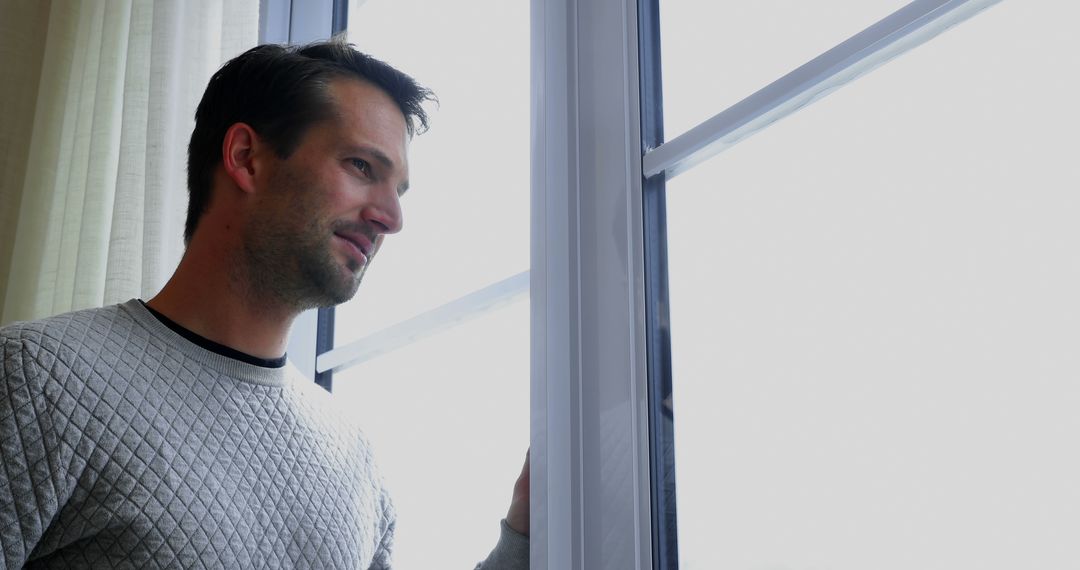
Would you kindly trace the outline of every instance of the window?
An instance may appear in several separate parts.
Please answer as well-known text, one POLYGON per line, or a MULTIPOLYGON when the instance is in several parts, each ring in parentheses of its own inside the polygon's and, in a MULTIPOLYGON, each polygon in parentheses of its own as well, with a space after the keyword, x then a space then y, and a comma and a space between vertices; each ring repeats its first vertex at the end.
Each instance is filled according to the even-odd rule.
MULTIPOLYGON (((1074 444, 1080 363, 1074 354, 1079 316, 1080 258, 1066 246, 1080 238, 1073 220, 1080 214, 1080 172, 1071 165, 1069 134, 1080 127, 1074 103, 1080 84, 1063 70, 1075 67, 1079 45, 1066 24, 1077 12, 1065 4, 1003 2, 782 121, 732 139, 723 153, 691 167, 665 184, 668 263, 678 568, 1013 568, 1023 564, 1050 567, 1077 562, 1065 539, 1080 530, 1072 515, 1080 505, 1073 488, 1080 464, 1054 451, 1074 444)), ((664 99, 689 100, 695 87, 664 80, 664 99)), ((686 76, 691 66, 664 55, 664 73, 686 76)), ((753 66, 759 53, 749 48, 744 58, 753 66)), ((913 2, 905 11, 943 3, 913 2)))
MULTIPOLYGON (((530 274, 499 253, 459 257, 492 258, 490 274, 423 259, 439 249, 408 232, 444 222, 409 218, 428 182, 414 169, 415 194, 406 199, 407 230, 376 262, 356 306, 340 311, 338 320, 366 320, 337 343, 346 346, 361 337, 418 339, 423 322, 448 323, 466 307, 499 305, 530 280, 532 503, 532 563, 535 568, 583 569, 760 567, 1015 567, 1021 561, 1056 567, 1077 561, 1067 548, 1078 500, 1069 485, 1080 473, 1068 456, 1080 395, 1067 381, 1076 375, 1077 282, 1077 181, 1069 135, 1077 130, 1076 42, 1067 27, 1077 10, 1064 3, 979 0, 880 0, 858 3, 719 3, 706 15, 704 5, 650 0, 533 0, 531 7, 531 199, 530 274), (402 286, 394 273, 410 263, 422 269, 446 266, 448 288, 435 293, 420 278, 402 286)), ((391 405, 418 375, 406 370, 434 358, 444 367, 475 365, 461 357, 518 329, 526 312, 520 303, 438 336, 425 338, 339 373, 334 388, 374 422, 369 432, 430 444, 423 422, 437 414, 444 426, 463 419, 436 404, 402 419, 391 405)), ((425 45, 415 66, 394 52, 370 49, 442 90, 421 71, 431 57, 437 29, 409 35, 409 24, 378 29, 385 6, 370 3, 350 16, 368 15, 371 35, 425 45)), ((512 42, 491 37, 493 26, 443 25, 455 36, 479 36, 486 48, 473 64, 502 56, 512 42)), ((467 20, 505 28, 504 4, 453 6, 467 20)), ((417 169, 426 143, 477 123, 449 125, 446 97, 432 131, 413 144, 417 169)), ((429 2, 421 15, 392 17, 410 23, 450 18, 429 2)), ((443 385, 408 399, 434 403, 451 397, 453 386, 443 385)), ((512 464, 491 483, 506 490, 516 471, 512 464)), ((522 364, 521 353, 508 355, 507 371, 522 364)), ((434 454, 444 466, 460 454, 434 454)))

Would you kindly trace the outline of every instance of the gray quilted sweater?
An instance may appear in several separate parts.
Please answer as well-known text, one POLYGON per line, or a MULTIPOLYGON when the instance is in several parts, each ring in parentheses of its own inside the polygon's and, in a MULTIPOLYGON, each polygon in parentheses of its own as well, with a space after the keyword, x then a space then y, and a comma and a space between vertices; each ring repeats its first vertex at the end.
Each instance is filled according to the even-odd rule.
MULTIPOLYGON (((290 366, 275 369, 252 365, 208 351, 174 333, 136 301, 0 328, 3 364, 0 376, 0 568, 389 568, 395 514, 362 434, 335 411, 326 394, 290 366)), ((502 540, 482 567, 489 570, 527 567, 528 541, 504 526, 502 540)))

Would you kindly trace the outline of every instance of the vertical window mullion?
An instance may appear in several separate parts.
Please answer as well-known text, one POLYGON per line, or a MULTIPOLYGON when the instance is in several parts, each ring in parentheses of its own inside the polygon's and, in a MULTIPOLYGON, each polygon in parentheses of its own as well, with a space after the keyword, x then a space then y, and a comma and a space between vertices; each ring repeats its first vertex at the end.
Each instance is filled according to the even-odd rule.
POLYGON ((566 570, 646 569, 652 565, 652 521, 649 448, 642 201, 641 145, 637 0, 533 0, 534 147, 533 152, 533 307, 532 450, 534 490, 532 536, 533 567, 566 570))
MULTIPOLYGON (((653 570, 679 570, 678 555, 671 352, 667 261, 665 177, 662 173, 642 181, 645 289, 646 351, 647 356, 649 433, 652 525, 653 570)), ((664 143, 659 0, 638 0, 641 131, 641 155, 664 143)))

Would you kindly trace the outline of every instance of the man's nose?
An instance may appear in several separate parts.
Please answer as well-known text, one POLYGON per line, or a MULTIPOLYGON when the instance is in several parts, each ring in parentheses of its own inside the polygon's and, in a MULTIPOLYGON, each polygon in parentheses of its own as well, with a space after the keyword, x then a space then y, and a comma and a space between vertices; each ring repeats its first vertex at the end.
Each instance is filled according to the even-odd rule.
POLYGON ((399 196, 395 188, 389 187, 380 187, 374 194, 374 199, 362 210, 361 215, 364 221, 373 226, 379 234, 391 234, 399 232, 402 228, 403 222, 399 196))

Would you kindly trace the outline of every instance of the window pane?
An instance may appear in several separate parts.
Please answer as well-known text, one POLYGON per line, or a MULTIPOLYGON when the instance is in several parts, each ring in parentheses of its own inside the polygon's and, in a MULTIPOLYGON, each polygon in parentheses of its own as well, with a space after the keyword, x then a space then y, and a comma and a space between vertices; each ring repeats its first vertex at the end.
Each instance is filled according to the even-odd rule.
POLYGON ((1043 0, 1002 3, 667 184, 679 543, 682 569, 823 568, 846 570, 1066 568, 1080 565, 1074 538, 1080 534, 1080 463, 1072 452, 1080 441, 1080 252, 1080 174, 1075 133, 1080 132, 1077 15, 1075 4, 1043 0))
POLYGON ((665 136, 669 140, 707 119, 838 44, 907 4, 907 0, 814 0, 760 0, 752 2, 703 2, 695 0, 660 0, 660 11, 665 136))
POLYGON ((335 344, 344 344, 527 269, 529 261, 529 42, 528 3, 487 0, 466 3, 396 0, 365 3, 350 14, 349 38, 359 49, 395 65, 435 91, 441 104, 431 108, 432 130, 413 139, 409 155, 411 189, 403 199, 404 231, 387 238, 355 299, 337 308, 335 344))
POLYGON ((372 443, 398 512, 395 540, 395 568, 470 568, 485 558, 498 540, 499 522, 506 514, 514 483, 523 463, 529 439, 529 303, 520 301, 454 328, 335 375, 334 397, 356 417, 372 443))

